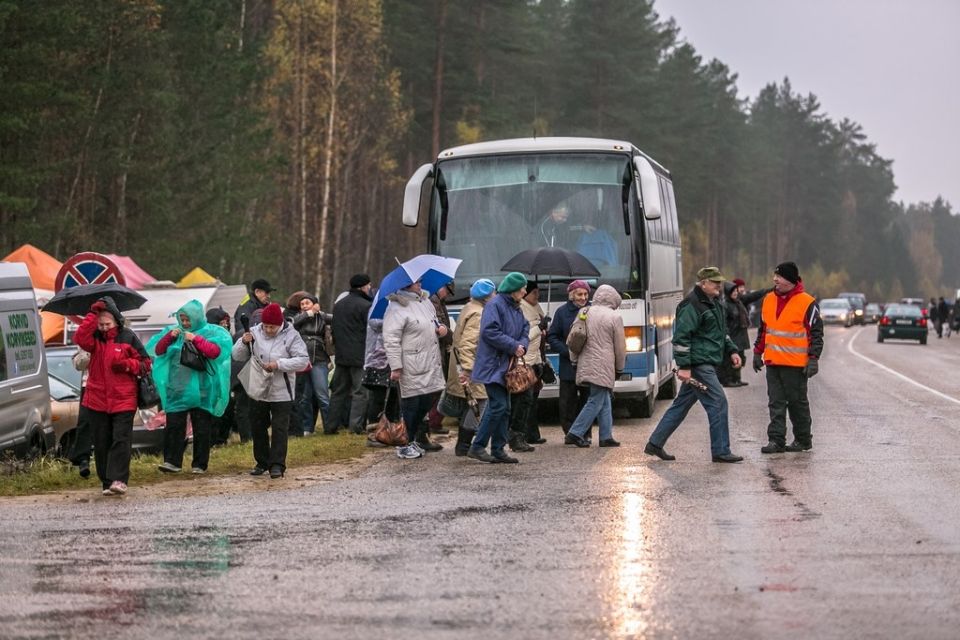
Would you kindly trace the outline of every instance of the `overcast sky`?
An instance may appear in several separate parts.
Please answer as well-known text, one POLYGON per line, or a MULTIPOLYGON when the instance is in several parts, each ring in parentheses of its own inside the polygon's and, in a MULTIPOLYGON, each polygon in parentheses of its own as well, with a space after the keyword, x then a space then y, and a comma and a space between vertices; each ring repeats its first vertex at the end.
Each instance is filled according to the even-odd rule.
POLYGON ((755 98, 762 86, 789 77, 795 93, 817 95, 823 111, 835 122, 845 117, 859 123, 882 157, 892 160, 897 190, 895 199, 908 202, 931 201, 939 194, 949 200, 955 213, 960 207, 960 0, 655 0, 655 9, 663 19, 674 17, 683 37, 707 60, 716 58, 728 65, 738 76, 739 97, 755 98))

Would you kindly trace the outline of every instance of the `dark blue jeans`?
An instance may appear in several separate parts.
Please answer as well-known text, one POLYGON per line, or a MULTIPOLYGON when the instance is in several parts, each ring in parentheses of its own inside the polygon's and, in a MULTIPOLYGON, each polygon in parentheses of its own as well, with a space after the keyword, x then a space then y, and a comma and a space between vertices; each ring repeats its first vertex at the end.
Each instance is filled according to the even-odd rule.
POLYGON ((730 454, 727 399, 717 376, 716 369, 713 365, 697 365, 692 368, 693 377, 702 382, 708 387, 708 391, 701 391, 688 384, 683 384, 678 395, 664 415, 648 440, 653 444, 662 448, 671 435, 680 425, 693 405, 698 401, 702 404, 708 416, 712 456, 730 454))
POLYGON ((437 397, 437 393, 430 393, 407 398, 407 397, 402 398, 401 403, 401 409, 407 432, 408 438, 411 443, 415 440, 418 431, 424 418, 428 413, 437 397))
POLYGON ((488 397, 488 404, 482 416, 472 447, 485 449, 489 441, 491 446, 491 451, 502 451, 507 444, 511 405, 509 393, 505 387, 497 383, 484 384, 488 397))

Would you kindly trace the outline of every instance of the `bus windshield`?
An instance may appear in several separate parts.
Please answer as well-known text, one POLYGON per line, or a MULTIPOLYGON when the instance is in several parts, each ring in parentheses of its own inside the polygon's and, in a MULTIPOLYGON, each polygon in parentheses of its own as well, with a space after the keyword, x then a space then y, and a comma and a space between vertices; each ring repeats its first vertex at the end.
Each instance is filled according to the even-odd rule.
MULTIPOLYGON (((439 161, 431 217, 431 250, 437 254, 463 259, 456 282, 458 291, 464 291, 477 278, 488 277, 498 280, 502 275, 501 266, 521 250, 545 246, 554 246, 577 251, 589 259, 601 273, 599 281, 623 290, 630 289, 634 257, 633 244, 624 229, 622 201, 624 174, 632 170, 629 155, 608 153, 555 153, 551 154, 503 155, 439 161), (446 232, 442 238, 441 200, 447 199, 446 232)), ((635 198, 631 197, 631 217, 636 209, 635 198)), ((547 282, 546 274, 537 274, 541 283, 547 282)))

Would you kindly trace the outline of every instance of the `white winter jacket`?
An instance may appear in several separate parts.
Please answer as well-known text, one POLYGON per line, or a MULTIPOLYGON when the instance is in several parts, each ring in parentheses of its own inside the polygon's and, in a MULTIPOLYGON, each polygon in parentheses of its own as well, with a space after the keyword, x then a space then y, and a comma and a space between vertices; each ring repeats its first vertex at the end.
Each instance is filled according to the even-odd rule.
POLYGON ((231 351, 232 358, 239 362, 246 362, 251 356, 251 346, 253 356, 263 363, 278 362, 278 370, 273 372, 268 395, 264 402, 277 402, 292 401, 295 396, 295 385, 296 373, 305 369, 310 363, 306 345, 299 333, 289 322, 285 322, 279 332, 272 338, 268 337, 264 331, 262 325, 256 325, 249 329, 254 339, 249 348, 239 337, 231 351))
POLYGON ((383 330, 383 341, 390 370, 402 369, 400 384, 402 397, 406 398, 440 392, 445 386, 437 334, 437 317, 433 304, 426 293, 417 294, 406 289, 387 296, 389 303, 384 317, 383 330))

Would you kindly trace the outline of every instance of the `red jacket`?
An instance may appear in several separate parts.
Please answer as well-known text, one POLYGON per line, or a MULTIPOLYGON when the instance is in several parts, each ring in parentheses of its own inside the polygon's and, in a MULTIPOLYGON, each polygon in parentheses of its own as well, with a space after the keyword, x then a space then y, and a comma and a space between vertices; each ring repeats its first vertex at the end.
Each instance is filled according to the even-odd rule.
POLYGON ((115 342, 120 328, 113 328, 104 335, 97 330, 98 314, 90 312, 85 318, 77 330, 74 339, 75 344, 91 354, 87 382, 82 404, 90 410, 112 414, 137 410, 138 377, 142 363, 146 371, 150 371, 150 358, 145 358, 130 344, 115 342))

